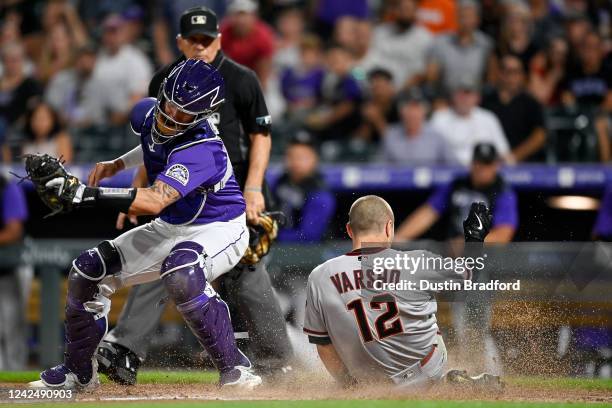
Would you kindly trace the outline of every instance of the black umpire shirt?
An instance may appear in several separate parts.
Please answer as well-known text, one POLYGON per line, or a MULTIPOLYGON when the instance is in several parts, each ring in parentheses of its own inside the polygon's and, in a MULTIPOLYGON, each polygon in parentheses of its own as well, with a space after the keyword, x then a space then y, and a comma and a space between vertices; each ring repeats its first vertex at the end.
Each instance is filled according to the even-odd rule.
MULTIPOLYGON (((256 133, 270 134, 271 120, 259 81, 252 70, 231 60, 220 51, 211 64, 221 73, 225 82, 225 101, 217 112, 213 113, 213 119, 227 150, 234 169, 235 177, 243 190, 248 170, 250 141, 249 134, 256 133)), ((165 78, 177 64, 185 60, 184 56, 171 64, 162 68, 155 73, 149 85, 149 96, 156 97, 165 78)))

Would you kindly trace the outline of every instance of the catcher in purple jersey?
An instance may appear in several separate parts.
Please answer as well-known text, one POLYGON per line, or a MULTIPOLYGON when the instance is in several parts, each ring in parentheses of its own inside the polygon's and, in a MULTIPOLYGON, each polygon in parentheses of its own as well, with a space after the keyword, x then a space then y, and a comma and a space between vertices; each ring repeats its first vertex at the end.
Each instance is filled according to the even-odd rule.
MULTIPOLYGON (((233 268, 240 260, 248 246, 249 236, 245 220, 245 202, 234 176, 226 150, 214 126, 208 119, 224 100, 224 84, 221 75, 209 64, 196 60, 188 60, 178 65, 167 77, 157 99, 147 98, 135 105, 130 118, 133 130, 141 139, 140 145, 114 161, 98 163, 104 170, 93 177, 109 177, 124 169, 144 164, 150 180, 156 180, 149 188, 113 189, 86 186, 70 175, 56 177, 37 186, 39 193, 53 203, 59 203, 65 211, 80 207, 109 207, 131 215, 160 215, 151 222, 129 231, 112 241, 105 241, 74 259, 69 276, 66 306, 66 347, 64 363, 40 373, 42 379, 29 384, 34 387, 46 387, 88 390, 98 386, 97 361, 93 356, 107 329, 107 316, 110 306, 108 296, 120 287, 159 279, 163 281, 170 296, 193 333, 211 357, 220 373, 220 385, 251 388, 260 384, 262 380, 251 372, 251 363, 236 346, 227 307, 208 283, 233 268)), ((30 161, 29 174, 41 174, 49 156, 30 161)))

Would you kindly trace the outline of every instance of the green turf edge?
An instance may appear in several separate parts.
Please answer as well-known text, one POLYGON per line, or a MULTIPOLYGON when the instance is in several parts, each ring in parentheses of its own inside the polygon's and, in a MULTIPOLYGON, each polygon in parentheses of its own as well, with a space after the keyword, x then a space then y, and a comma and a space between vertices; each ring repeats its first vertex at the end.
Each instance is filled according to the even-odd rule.
POLYGON ((558 388, 567 389, 576 389, 592 391, 612 391, 612 379, 581 378, 559 377, 508 377, 503 380, 509 384, 525 387, 532 387, 558 389, 558 388))
MULTIPOLYGON (((527 387, 552 388, 557 388, 587 390, 612 390, 612 379, 602 379, 568 378, 562 377, 558 378, 532 377, 508 377, 503 379, 509 384, 527 387)), ((140 383, 147 384, 181 384, 204 383, 213 383, 218 380, 218 376, 215 372, 194 370, 194 371, 141 370, 139 373, 138 379, 140 383)), ((23 383, 38 379, 39 371, 0 371, 0 383, 23 383)), ((102 377, 102 383, 107 382, 106 378, 102 377)))
POLYGON ((153 401, 131 402, 75 402, 63 403, 19 404, 14 406, 25 407, 30 406, 40 408, 56 408, 64 406, 72 408, 92 408, 101 406, 105 408, 118 408, 128 406, 157 406, 167 408, 201 407, 210 408, 330 408, 354 408, 358 407, 377 408, 510 408, 514 407, 521 408, 574 408, 587 405, 596 408, 612 407, 612 404, 596 403, 591 404, 583 403, 557 403, 525 402, 504 402, 464 401, 408 401, 386 400, 325 400, 323 401, 153 401))

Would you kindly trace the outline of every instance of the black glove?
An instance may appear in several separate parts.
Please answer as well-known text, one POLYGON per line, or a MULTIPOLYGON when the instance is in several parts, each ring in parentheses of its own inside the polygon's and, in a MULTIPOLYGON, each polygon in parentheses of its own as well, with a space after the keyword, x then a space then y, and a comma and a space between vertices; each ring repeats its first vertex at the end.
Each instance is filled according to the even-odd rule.
POLYGON ((467 242, 483 242, 490 230, 492 218, 490 210, 482 201, 477 203, 472 203, 468 217, 464 220, 463 225, 465 240, 467 242))
POLYGON ((31 180, 35 187, 36 191, 41 199, 53 212, 47 216, 59 213, 66 213, 71 211, 82 195, 85 186, 74 176, 67 172, 60 160, 49 155, 45 154, 25 155, 25 167, 27 174, 25 178, 31 180))

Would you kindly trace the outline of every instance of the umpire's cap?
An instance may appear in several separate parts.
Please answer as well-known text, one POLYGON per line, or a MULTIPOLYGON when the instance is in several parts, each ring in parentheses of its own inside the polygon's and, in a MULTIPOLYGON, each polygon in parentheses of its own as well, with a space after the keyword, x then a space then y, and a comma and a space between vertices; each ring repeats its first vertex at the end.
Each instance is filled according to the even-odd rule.
POLYGON ((219 35, 219 27, 217 15, 210 9, 206 7, 200 6, 198 7, 194 7, 187 10, 181 15, 180 22, 180 33, 183 38, 198 34, 200 34, 215 38, 219 35))

